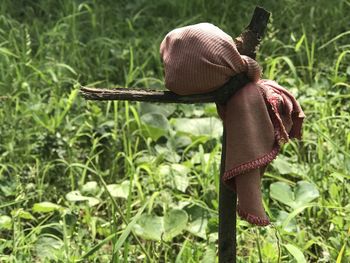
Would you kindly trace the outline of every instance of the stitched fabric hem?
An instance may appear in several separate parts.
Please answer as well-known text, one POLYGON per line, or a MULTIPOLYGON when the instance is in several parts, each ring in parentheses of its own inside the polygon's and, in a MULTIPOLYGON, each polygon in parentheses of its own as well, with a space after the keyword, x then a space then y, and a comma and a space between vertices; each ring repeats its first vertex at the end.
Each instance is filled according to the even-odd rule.
POLYGON ((247 212, 243 211, 237 205, 237 212, 240 217, 250 223, 259 226, 267 226, 270 224, 270 220, 267 218, 261 218, 257 216, 251 214, 247 212))
POLYGON ((223 180, 226 181, 240 174, 246 173, 246 172, 263 167, 270 163, 272 160, 276 158, 280 148, 279 145, 275 145, 271 152, 255 160, 245 163, 239 165, 230 170, 226 171, 225 172, 223 176, 223 180))

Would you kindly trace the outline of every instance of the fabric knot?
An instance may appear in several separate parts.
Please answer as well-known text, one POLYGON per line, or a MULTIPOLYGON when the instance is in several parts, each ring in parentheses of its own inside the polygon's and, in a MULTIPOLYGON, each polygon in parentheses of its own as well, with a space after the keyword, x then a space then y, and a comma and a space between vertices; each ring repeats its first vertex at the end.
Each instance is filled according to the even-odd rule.
POLYGON ((262 72, 260 65, 253 59, 247 56, 243 55, 241 55, 241 58, 243 62, 245 67, 244 68, 242 71, 242 72, 246 72, 247 77, 253 82, 255 83, 258 82, 261 76, 262 72))

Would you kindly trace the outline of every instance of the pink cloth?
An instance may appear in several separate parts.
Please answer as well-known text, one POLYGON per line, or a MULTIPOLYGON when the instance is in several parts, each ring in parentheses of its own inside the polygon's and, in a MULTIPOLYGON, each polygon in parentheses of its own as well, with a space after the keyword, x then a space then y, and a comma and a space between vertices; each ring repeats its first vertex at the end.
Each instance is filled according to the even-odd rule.
POLYGON ((244 71, 252 81, 234 94, 225 105, 218 105, 218 112, 223 121, 227 132, 225 170, 223 179, 227 186, 238 193, 238 214, 244 219, 253 224, 264 226, 269 224, 269 220, 264 211, 262 204, 260 188, 260 179, 267 164, 271 162, 277 155, 282 144, 295 137, 300 139, 302 121, 305 116, 300 106, 293 96, 284 88, 272 80, 260 80, 261 70, 256 61, 246 56, 240 55, 231 37, 214 25, 207 23, 201 23, 176 29, 167 34, 159 47, 165 70, 165 84, 168 89, 180 95, 186 95, 210 92, 222 86, 233 76, 244 71))

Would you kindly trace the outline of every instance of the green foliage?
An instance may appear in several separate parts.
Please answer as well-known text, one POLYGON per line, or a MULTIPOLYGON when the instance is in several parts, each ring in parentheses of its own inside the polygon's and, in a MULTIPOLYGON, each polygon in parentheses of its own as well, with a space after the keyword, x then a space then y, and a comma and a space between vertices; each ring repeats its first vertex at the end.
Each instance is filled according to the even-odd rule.
POLYGON ((350 262, 350 208, 350 117, 349 90, 350 68, 348 16, 350 1, 271 1, 158 0, 116 1, 48 1, 2 0, 0 4, 0 262, 215 262, 217 249, 218 199, 221 124, 214 105, 162 105, 146 103, 112 102, 101 103, 84 101, 78 93, 79 85, 106 87, 116 86, 161 89, 163 85, 163 71, 159 54, 159 43, 168 31, 179 26, 206 21, 213 23, 235 37, 244 27, 257 3, 274 13, 257 57, 266 78, 273 78, 296 95, 307 115, 302 142, 293 142, 283 148, 279 157, 269 166, 263 179, 263 189, 265 207, 274 225, 266 228, 253 228, 243 221, 238 220, 237 245, 237 262, 258 262, 260 257, 269 262, 350 262))
POLYGON ((302 206, 306 204, 319 197, 319 193, 317 189, 311 184, 307 182, 303 181, 299 181, 296 185, 295 190, 293 192, 289 185, 283 182, 278 182, 270 184, 270 197, 294 209, 302 206))
POLYGON ((135 225, 135 229, 136 233, 144 239, 148 240, 152 240, 159 241, 163 239, 166 241, 170 241, 171 240, 182 232, 185 228, 188 220, 188 216, 186 212, 178 209, 174 209, 165 214, 163 217, 159 216, 151 215, 146 214, 141 217, 137 225, 135 225))
POLYGON ((61 207, 59 205, 49 202, 42 202, 40 203, 35 203, 33 206, 32 210, 33 212, 42 213, 47 213, 52 212, 58 210, 60 210, 61 207))

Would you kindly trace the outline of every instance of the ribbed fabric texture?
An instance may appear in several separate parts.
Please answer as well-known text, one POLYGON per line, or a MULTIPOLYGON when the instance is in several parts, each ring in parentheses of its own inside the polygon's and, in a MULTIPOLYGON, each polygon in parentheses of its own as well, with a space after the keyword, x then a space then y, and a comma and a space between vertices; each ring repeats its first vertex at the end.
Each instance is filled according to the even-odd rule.
POLYGON ((217 105, 218 111, 226 129, 226 149, 225 172, 223 178, 226 185, 237 193, 239 203, 237 212, 242 218, 253 224, 262 226, 269 225, 269 220, 263 208, 260 187, 260 179, 264 172, 265 168, 277 155, 282 144, 287 142, 291 138, 300 138, 302 122, 305 116, 300 106, 293 96, 284 88, 272 80, 260 80, 261 70, 256 61, 246 56, 240 55, 231 37, 214 25, 207 23, 202 23, 176 29, 167 34, 161 44, 160 51, 165 70, 165 84, 168 89, 180 95, 198 94, 212 91, 222 86, 233 76, 244 71, 252 81, 234 94, 225 105, 217 105))
POLYGON ((220 87, 224 84, 235 74, 245 72, 255 83, 260 77, 261 71, 257 62, 249 57, 240 55, 231 37, 216 26, 208 23, 202 23, 188 26, 170 31, 161 43, 160 51, 163 61, 165 69, 165 84, 167 88, 178 94, 183 95, 194 94, 212 91, 220 87))

